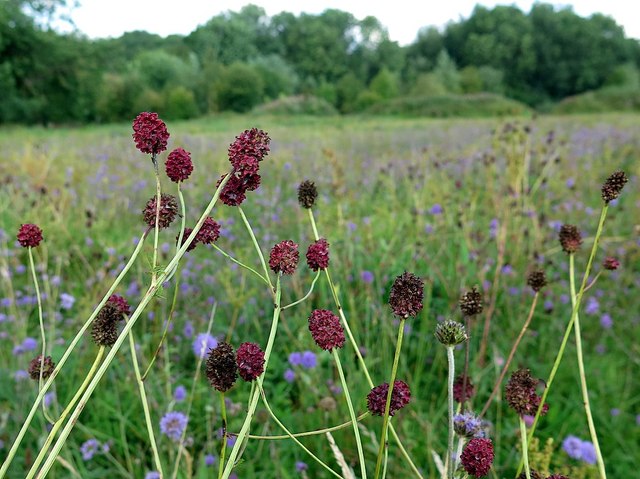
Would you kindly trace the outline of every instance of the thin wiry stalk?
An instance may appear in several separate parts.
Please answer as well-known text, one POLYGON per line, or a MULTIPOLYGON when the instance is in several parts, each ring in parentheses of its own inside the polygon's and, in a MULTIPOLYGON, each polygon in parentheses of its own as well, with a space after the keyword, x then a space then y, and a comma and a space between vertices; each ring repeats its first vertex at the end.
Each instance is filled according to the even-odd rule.
MULTIPOLYGON (((325 434, 326 433, 348 428, 352 425, 352 421, 350 420, 341 424, 334 426, 317 430, 294 433, 290 435, 247 435, 248 439, 269 440, 282 440, 289 439, 292 437, 302 437, 325 434)), ((358 423, 371 414, 368 411, 357 417, 358 423)), ((234 433, 230 433, 229 435, 238 436, 234 433)))

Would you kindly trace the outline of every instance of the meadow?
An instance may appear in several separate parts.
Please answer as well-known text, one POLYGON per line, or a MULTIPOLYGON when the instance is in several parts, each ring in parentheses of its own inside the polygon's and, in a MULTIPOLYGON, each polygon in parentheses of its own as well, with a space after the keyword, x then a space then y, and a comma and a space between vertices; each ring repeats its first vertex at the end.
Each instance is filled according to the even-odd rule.
MULTIPOLYGON (((476 391, 470 403, 476 412, 483 408, 535 297, 526 280, 532 268, 545 270, 547 281, 509 372, 524 365, 535 378, 547 379, 571 314, 568 255, 561 249, 557 235, 562 224, 575 224, 582 233, 583 247, 574 255, 579 280, 585 268, 603 204, 600 187, 612 172, 623 169, 630 179, 619 199, 611 202, 581 312, 585 364, 594 419, 610 479, 636 477, 640 454, 640 295, 640 240, 638 177, 640 173, 640 116, 622 115, 456 120, 224 116, 166 124, 171 134, 168 151, 159 155, 163 192, 177 193, 163 171, 167 152, 178 146, 190 151, 195 170, 182 187, 186 205, 186 226, 193 226, 213 194, 220 176, 229 169, 227 149, 238 133, 255 126, 269 132, 271 153, 261 163, 262 184, 242 205, 264 255, 277 243, 288 238, 300 244, 300 263, 295 274, 282 277, 282 304, 289 304, 306 295, 316 275, 305 265, 304 252, 314 238, 307 211, 298 204, 297 189, 302 180, 313 180, 320 193, 313 210, 319 234, 330 243, 330 270, 344 311, 375 384, 389 381, 399 323, 387 304, 393 279, 407 270, 424 279, 424 310, 406 321, 397 375, 411 387, 412 398, 391 422, 424 478, 439 478, 436 455, 444 458, 447 448, 447 351, 433 336, 438 323, 450 318, 460 321, 459 297, 474 286, 482 293, 484 311, 469 322, 469 377, 476 391), (601 267, 605 257, 617 257, 621 266, 614 272, 601 267)), ((130 123, 78 128, 0 128, 0 457, 3 461, 37 394, 38 386, 25 371, 40 349, 37 304, 26 251, 15 240, 21 223, 35 223, 44 230, 44 241, 33 252, 42 295, 48 350, 55 363, 114 281, 146 230, 141 211, 156 189, 152 162, 135 148, 130 123)), ((143 372, 149 366, 171 315, 167 336, 144 384, 165 477, 170 477, 179 457, 178 478, 216 477, 222 443, 220 398, 198 366, 199 341, 266 344, 274 304, 265 283, 211 246, 200 245, 183 257, 177 273, 151 302, 133 328, 138 361, 143 372), (159 423, 169 411, 189 415, 181 446, 159 423)), ((48 478, 145 478, 155 468, 127 340, 83 411, 48 478)), ((283 311, 263 386, 274 414, 293 432, 310 431, 350 422, 349 413, 333 357, 315 345, 306 322, 313 308, 337 310, 327 279, 321 275, 307 300, 283 311)), ((580 479, 599 478, 595 462, 572 453, 567 438, 589 441, 572 335, 547 400, 549 413, 540 420, 529 456, 532 467, 580 479)), ((235 473, 240 478, 332 477, 291 440, 250 439, 235 473)), ((514 478, 521 458, 518 417, 505 403, 502 388, 485 415, 496 456, 489 478, 514 478)), ((88 373, 97 351, 87 332, 44 398, 47 414, 57 418, 88 373)), ((222 225, 217 247, 259 272, 262 266, 237 208, 218 204, 210 215, 222 225)), ((135 308, 143 296, 152 274, 153 237, 148 237, 139 258, 116 290, 135 308)), ((37 412, 6 477, 23 478, 48 435, 43 410, 37 412)), ((370 387, 349 342, 339 353, 357 415, 366 412, 370 387)), ((240 431, 252 386, 240 381, 224 396, 229 433, 240 431)), ((375 469, 382 418, 367 416, 359 424, 368 470, 375 469)), ((360 478, 354 432, 350 426, 331 432, 347 463, 360 478)), ((390 441, 387 478, 416 477, 394 441, 390 441)), ((250 434, 265 436, 283 434, 262 403, 258 403, 250 434)), ((334 470, 341 471, 325 434, 300 440, 334 470)), ((159 233, 159 265, 171 260, 180 228, 179 221, 159 233)), ((464 346, 456 351, 456 375, 464 368, 464 346)))

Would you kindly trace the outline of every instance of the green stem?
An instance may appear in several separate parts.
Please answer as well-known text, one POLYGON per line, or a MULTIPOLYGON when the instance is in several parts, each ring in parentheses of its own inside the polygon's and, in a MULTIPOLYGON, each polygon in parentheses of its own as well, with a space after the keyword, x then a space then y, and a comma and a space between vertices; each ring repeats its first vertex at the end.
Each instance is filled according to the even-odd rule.
POLYGON ((531 475, 528 457, 528 450, 527 435, 526 426, 523 417, 519 416, 520 433, 521 437, 522 453, 522 459, 524 466, 525 473, 526 479, 531 479, 531 475))
POLYGON ((147 399, 144 383, 140 374, 140 370, 135 347, 135 342, 133 332, 129 331, 129 341, 131 356, 142 405, 148 434, 156 469, 160 474, 160 478, 164 477, 162 466, 159 455, 152 422, 147 399))
MULTIPOLYGON (((596 452, 597 464, 601 479, 606 479, 606 474, 604 462, 601 452, 594 422, 590 406, 583 355, 579 314, 576 313, 574 322, 575 332, 576 349, 583 402, 591 438, 593 444, 596 452)), ((574 254, 569 256, 570 264, 570 284, 572 304, 575 308, 576 298, 574 271, 574 254)))
POLYGON ((361 439, 359 432, 356 415, 353 407, 347 383, 337 350, 335 347, 332 352, 338 371, 350 415, 355 437, 358 453, 360 463, 361 475, 362 479, 366 479, 367 476, 366 471, 366 464, 365 462, 361 439))
MULTIPOLYGON (((247 435, 248 439, 269 440, 282 440, 291 438, 291 436, 296 437, 303 437, 323 434, 327 432, 331 432, 347 428, 352 425, 352 421, 350 420, 341 424, 327 428, 322 429, 291 434, 292 435, 272 435, 268 436, 262 435, 247 435)), ((369 416, 370 412, 366 412, 357 417, 358 422, 369 416)), ((238 434, 230 434, 236 436, 238 434)))
POLYGON ((237 206, 243 221, 249 233, 252 240, 254 246, 258 254, 262 267, 263 267, 264 275, 270 287, 270 291, 274 290, 264 256, 260 247, 258 243, 252 228, 242 208, 239 206, 237 206))
POLYGON ((225 457, 227 438, 227 426, 226 405, 223 391, 220 393, 221 413, 223 424, 222 432, 223 432, 221 452, 219 462, 219 467, 218 478, 222 478, 223 469, 225 461, 225 457))
MULTIPOLYGON (((582 299, 600 239, 608 209, 608 205, 606 203, 602 208, 598 226, 580 288, 576 296, 575 304, 572 308, 571 318, 567 326, 558 352, 544 390, 539 406, 528 434, 528 442, 531 442, 544 405, 554 379, 563 357, 567 342, 572 330, 582 299)), ((517 475, 522 471, 522 463, 519 464, 517 475)))
POLYGON ((126 323, 121 333, 93 379, 88 386, 79 403, 74 410, 70 419, 61 433, 44 465, 39 477, 46 477, 53 464, 91 395, 106 372, 126 337, 147 305, 155 295, 157 290, 168 274, 174 270, 186 251, 188 243, 195 238, 197 232, 210 212, 218 201, 221 192, 230 177, 228 174, 221 182, 208 205, 205 209, 198 222, 185 244, 181 246, 177 253, 160 274, 157 281, 152 284, 131 316, 130 321, 126 323))
POLYGON ((453 459, 454 439, 455 435, 454 426, 454 404, 453 389, 455 374, 455 367, 454 348, 451 346, 447 346, 448 374, 448 441, 447 454, 445 462, 445 468, 448 478, 452 479, 454 472, 453 459))
POLYGON ((99 312, 125 276, 128 272, 141 250, 149 232, 145 232, 124 268, 116 278, 111 286, 100 302, 96 307, 86 322, 82 326, 65 351, 55 367, 51 375, 40 390, 33 404, 31 409, 23 423, 21 428, 7 456, 0 469, 0 479, 4 477, 29 427, 37 409, 44 396, 80 340, 99 312))
POLYGON ((294 302, 282 307, 281 310, 283 311, 291 307, 301 303, 307 299, 312 293, 314 289, 314 287, 320 275, 321 271, 319 270, 318 270, 314 279, 313 280, 309 290, 302 298, 294 302))
POLYGON ((182 244, 186 223, 186 207, 183 194, 181 188, 182 181, 179 181, 177 188, 181 210, 181 225, 176 246, 176 252, 182 244))
POLYGON ((296 435, 292 434, 286 427, 277 417, 274 413, 269 404, 267 400, 263 389, 260 384, 260 393, 264 404, 267 410, 272 418, 278 425, 288 436, 284 436, 291 439, 309 455, 319 464, 334 476, 339 478, 344 479, 344 478, 331 469, 331 468, 314 454, 296 438, 296 435))
POLYGON ((80 387, 77 391, 58 419, 54 424, 46 440, 28 473, 25 479, 32 479, 41 463, 58 431, 67 416, 76 403, 82 393, 93 376, 103 356, 105 347, 101 346, 99 349, 91 368, 80 387))
POLYGON ((211 245, 219 252, 228 259, 251 272, 260 278, 264 282, 268 285, 270 285, 268 279, 254 269, 246 265, 233 257, 217 246, 216 244, 211 245))
POLYGON ((280 312, 281 290, 280 274, 277 274, 274 302, 274 312, 270 332, 265 350, 265 355, 264 372, 256 380, 257 386, 250 397, 247 414, 230 455, 223 473, 222 479, 227 479, 231 473, 237 459, 239 459, 239 452, 249 431, 251 421, 255 412, 260 393, 269 362, 270 357, 277 331, 278 323, 280 312))
POLYGON ((380 438, 380 444, 376 463, 376 467, 374 477, 377 479, 380 474, 384 452, 388 446, 387 431, 389 424, 389 419, 391 400, 398 366, 404 331, 405 319, 401 319, 400 322, 394 357, 385 406, 382 430, 380 438))
POLYGON ((159 174, 158 167, 156 160, 156 155, 154 152, 152 160, 154 165, 154 169, 156 181, 156 210, 154 230, 154 246, 153 251, 152 274, 152 284, 155 284, 157 277, 157 270, 156 272, 157 264, 158 249, 159 237, 159 218, 161 206, 161 187, 159 174))

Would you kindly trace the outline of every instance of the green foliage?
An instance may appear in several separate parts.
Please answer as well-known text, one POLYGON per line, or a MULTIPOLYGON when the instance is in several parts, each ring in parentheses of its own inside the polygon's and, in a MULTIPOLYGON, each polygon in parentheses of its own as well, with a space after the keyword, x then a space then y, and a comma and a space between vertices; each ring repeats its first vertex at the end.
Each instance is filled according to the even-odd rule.
POLYGON ((247 64, 239 63, 235 63, 223 70, 217 89, 217 104, 221 110, 230 110, 238 112, 245 112, 250 110, 262 101, 264 89, 264 82, 257 69, 247 64))
POLYGON ((162 112, 167 119, 187 119, 196 117, 199 113, 193 92, 182 86, 176 86, 167 91, 166 95, 165 110, 160 109, 156 110, 162 112))
POLYGON ((452 117, 517 116, 529 114, 530 110, 526 105, 499 95, 486 93, 468 95, 451 95, 416 97, 404 97, 380 103, 370 108, 367 113, 390 115, 445 118, 452 117))
POLYGON ((420 74, 416 80, 410 92, 411 95, 416 97, 437 96, 443 95, 447 93, 447 89, 438 77, 432 73, 428 73, 424 74, 420 74))
POLYGON ((590 113, 599 113, 619 111, 640 112, 640 88, 614 87, 608 87, 602 89, 585 93, 571 97, 566 98, 556 105, 552 110, 553 113, 561 114, 590 113))
POLYGON ((381 99, 390 99, 395 97, 398 95, 399 87, 397 77, 387 69, 383 68, 372 80, 369 86, 369 90, 381 99))
POLYGON ((264 114, 280 116, 297 115, 329 116, 339 114, 332 104, 321 98, 307 95, 298 95, 296 96, 284 97, 261 105, 253 110, 251 114, 264 114))
POLYGON ((281 96, 287 96, 294 93, 299 83, 299 79, 295 71, 281 56, 272 54, 264 57, 258 57, 249 63, 255 68, 262 78, 265 86, 264 91, 266 99, 276 99, 281 96))

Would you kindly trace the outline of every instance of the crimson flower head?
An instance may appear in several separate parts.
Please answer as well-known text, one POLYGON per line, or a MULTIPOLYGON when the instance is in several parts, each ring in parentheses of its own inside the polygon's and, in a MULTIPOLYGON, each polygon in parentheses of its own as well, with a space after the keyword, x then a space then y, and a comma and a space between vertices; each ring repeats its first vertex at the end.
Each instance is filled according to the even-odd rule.
POLYGON ((245 342, 238 347, 236 355, 236 362, 239 374, 242 379, 248 382, 250 382, 256 379, 264 372, 265 354, 257 344, 249 342, 245 342))
POLYGON ((309 245, 306 255, 308 267, 314 271, 323 270, 327 268, 329 264, 329 244, 324 237, 309 245))
POLYGON ((193 165, 190 153, 182 148, 177 148, 169 153, 165 165, 167 175, 173 182, 177 183, 181 181, 185 181, 189 177, 193 170, 193 165))
POLYGON ((328 351, 335 348, 342 348, 345 342, 345 335, 339 318, 335 314, 328 310, 321 309, 313 311, 309 318, 309 329, 314 340, 319 347, 328 351))
MULTIPOLYGON (((181 242, 180 247, 182 247, 187 240, 188 238, 191 234, 193 230, 192 228, 185 227, 183 231, 182 244, 181 242)), ((194 250, 198 243, 196 236, 189 245, 186 250, 188 252, 194 250)), ((180 237, 179 233, 176 237, 176 244, 180 238, 180 237)))
POLYGON ((299 256, 298 245, 294 242, 290 240, 285 240, 273 246, 273 247, 270 253, 269 266, 276 274, 280 273, 290 275, 294 273, 299 260, 299 256))
POLYGON ((459 374, 455 379, 453 386, 453 396, 455 401, 459 403, 463 403, 472 398, 475 393, 475 386, 472 384, 471 380, 467 375, 466 386, 465 385, 464 374, 459 374))
MULTIPOLYGON (((176 198, 172 195, 161 193, 158 223, 159 229, 167 228, 174 220, 178 212, 178 204, 176 198)), ((156 195, 149 199, 143 211, 143 218, 145 223, 151 228, 155 227, 156 213, 156 195)))
POLYGON ((494 450, 491 440, 484 438, 474 438, 469 441, 462 453, 460 459, 463 467, 467 473, 474 477, 479 478, 487 475, 492 465, 494 458, 494 450))
POLYGON ((569 254, 575 253, 579 250, 582 243, 582 237, 580 232, 577 227, 578 226, 567 224, 563 224, 559 232, 559 241, 563 250, 564 251, 569 254))
POLYGON ((112 294, 107 301, 107 303, 112 305, 123 315, 130 315, 130 307, 126 299, 121 296, 116 294, 112 294))
POLYGON ((217 241, 220 235, 220 226, 212 217, 207 217, 204 221, 202 225, 195 238, 195 242, 206 244, 212 244, 217 241))
POLYGON ((43 239, 42 231, 37 225, 33 224, 22 224, 17 234, 17 239, 22 247, 37 247, 43 239))
MULTIPOLYGON (((367 396, 367 409, 374 415, 383 416, 385 411, 386 401, 389 389, 389 383, 384 383, 373 388, 367 396)), ((389 415, 393 416, 395 412, 401 409, 409 403, 411 398, 411 393, 408 385, 404 382, 400 380, 395 380, 390 405, 389 415)))
MULTIPOLYGON (((536 390, 538 381, 532 377, 529 369, 521 368, 513 372, 505 388, 505 398, 509 406, 521 416, 528 415, 535 415, 540 405, 541 397, 537 395, 536 390)), ((541 415, 545 415, 548 410, 548 406, 546 403, 541 410, 541 415)))
POLYGON ((604 269, 611 270, 615 270, 619 268, 620 266, 620 261, 617 259, 613 257, 606 257, 603 261, 602 265, 603 265, 604 269))
POLYGON ((157 113, 143 112, 138 115, 133 122, 133 136, 136 146, 141 152, 154 155, 166 150, 169 135, 165 123, 158 117, 157 113))
POLYGON ((424 281, 412 273, 406 271, 396 278, 392 286, 389 299, 389 303, 395 315, 406 319, 410 316, 415 316, 423 309, 424 281))
MULTIPOLYGON (((246 192, 255 190, 260 186, 261 178, 259 174, 247 174, 240 176, 234 173, 224 187, 220 195, 220 200, 225 204, 229 206, 239 206, 246 198, 246 192)), ((224 174, 217 183, 218 187, 226 176, 224 174)))
POLYGON ((38 355, 33 359, 31 361, 28 368, 28 372, 31 379, 35 380, 39 380, 42 370, 42 379, 45 380, 49 378, 55 369, 55 365, 51 357, 52 356, 45 356, 43 360, 42 355, 38 355))
POLYGON ((229 155, 229 159, 236 170, 241 170, 244 163, 247 157, 251 157, 260 162, 269 153, 270 149, 269 145, 271 140, 267 133, 256 128, 245 131, 236 137, 235 141, 231 144, 228 151, 229 155))

